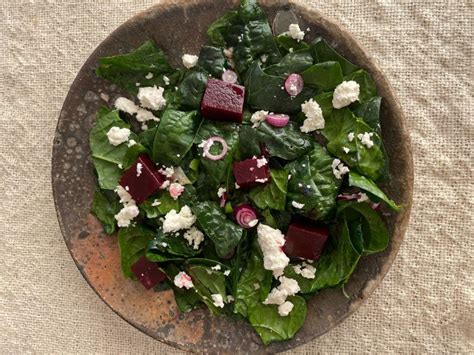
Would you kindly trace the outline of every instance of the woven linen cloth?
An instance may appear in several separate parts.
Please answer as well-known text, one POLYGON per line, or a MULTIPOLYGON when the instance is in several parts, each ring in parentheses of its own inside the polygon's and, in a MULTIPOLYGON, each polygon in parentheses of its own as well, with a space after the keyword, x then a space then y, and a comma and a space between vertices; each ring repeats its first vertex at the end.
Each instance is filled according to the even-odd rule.
MULTIPOLYGON (((351 317, 329 333, 295 350, 291 353, 474 353, 474 300, 473 157, 473 1, 310 0, 300 2, 342 23, 379 63, 391 82, 406 113, 414 151, 415 173, 414 205, 409 228, 399 254, 389 273, 372 297, 351 317)), ((50 177, 50 165, 53 136, 62 103, 78 70, 96 46, 115 28, 136 13, 157 2, 149 0, 1 0, 0 5, 0 174, 3 197, 0 201, 0 353, 173 353, 178 351, 143 334, 122 320, 101 301, 81 276, 66 248, 59 229, 53 204, 50 177)))

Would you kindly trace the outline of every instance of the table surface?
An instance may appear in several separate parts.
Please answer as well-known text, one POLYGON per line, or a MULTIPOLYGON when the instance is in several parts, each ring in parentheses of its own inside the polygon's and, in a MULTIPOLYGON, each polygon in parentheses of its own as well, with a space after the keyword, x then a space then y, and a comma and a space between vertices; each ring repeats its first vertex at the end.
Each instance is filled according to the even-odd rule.
MULTIPOLYGON (((393 85, 407 116, 414 151, 415 171, 415 198, 410 226, 398 257, 382 284, 365 305, 341 325, 324 336, 292 351, 294 353, 375 352, 474 352, 474 271, 472 257, 474 251, 473 142, 474 138, 473 99, 473 6, 471 1, 393 1, 311 0, 298 2, 320 11, 344 25, 379 63, 393 85)), ((53 204, 50 180, 50 161, 53 136, 60 109, 69 87, 82 64, 97 45, 116 27, 133 15, 157 2, 149 0, 55 0, 43 1, 7 0, 0 3, 0 177, 3 182, 3 197, 0 201, 0 320, 0 352, 75 353, 124 353, 179 352, 146 336, 123 321, 100 300, 79 273, 66 248, 59 229, 53 204)))

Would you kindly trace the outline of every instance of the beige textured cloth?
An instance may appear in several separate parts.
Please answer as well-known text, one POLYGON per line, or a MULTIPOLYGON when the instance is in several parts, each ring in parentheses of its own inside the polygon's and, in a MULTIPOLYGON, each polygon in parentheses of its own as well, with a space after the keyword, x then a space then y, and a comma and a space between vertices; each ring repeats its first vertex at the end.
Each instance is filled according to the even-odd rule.
MULTIPOLYGON (((366 304, 344 323, 323 337, 294 350, 295 353, 399 352, 474 353, 473 304, 474 293, 473 164, 473 7, 472 1, 393 1, 311 0, 304 3, 343 23, 379 62, 393 85, 406 113, 413 142, 416 173, 414 206, 410 226, 396 262, 382 284, 366 304)), ((156 2, 152 0, 2 0, 0 6, 0 174, 3 197, 0 202, 0 353, 170 353, 176 351, 144 335, 119 318, 98 298, 79 273, 67 250, 58 227, 52 199, 50 180, 50 161, 53 136, 59 112, 68 89, 80 67, 95 47, 114 29, 132 15, 156 2)))

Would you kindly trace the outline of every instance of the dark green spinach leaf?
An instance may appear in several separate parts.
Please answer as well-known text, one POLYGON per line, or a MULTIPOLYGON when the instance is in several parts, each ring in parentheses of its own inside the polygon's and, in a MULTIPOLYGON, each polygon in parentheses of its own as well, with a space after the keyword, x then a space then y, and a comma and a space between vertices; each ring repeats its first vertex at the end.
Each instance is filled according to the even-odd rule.
POLYGON ((250 190, 249 197, 258 208, 263 209, 268 208, 278 210, 285 210, 288 179, 288 171, 284 170, 272 169, 270 171, 271 179, 270 183, 264 186, 258 186, 250 190))
POLYGON ((194 249, 183 236, 183 233, 164 234, 160 229, 157 234, 153 240, 149 243, 147 251, 147 258, 152 261, 160 261, 162 254, 169 254, 186 258, 191 257, 198 255, 201 251, 201 249, 194 249))
POLYGON ((219 207, 217 203, 208 201, 206 202, 199 203, 192 207, 192 211, 196 217, 201 230, 213 241, 218 256, 222 258, 229 254, 237 245, 242 238, 243 230, 232 222, 226 219, 226 217, 219 207))
POLYGON ((363 103, 369 100, 377 95, 377 91, 375 83, 368 73, 364 69, 360 69, 344 77, 344 81, 348 81, 352 80, 357 82, 360 86, 360 90, 358 102, 363 103))
POLYGON ((266 74, 276 76, 282 75, 287 76, 293 73, 299 73, 304 72, 313 65, 313 58, 308 48, 300 51, 292 52, 285 55, 279 63, 268 66, 264 71, 266 74))
POLYGON ((124 275, 129 278, 135 278, 131 268, 136 261, 142 256, 145 255, 145 251, 149 242, 154 236, 154 232, 151 230, 146 228, 141 225, 138 225, 120 229, 118 235, 121 263, 121 267, 124 275))
POLYGON ((347 60, 347 59, 342 56, 323 39, 320 37, 316 38, 311 47, 312 54, 315 60, 320 63, 330 61, 336 61, 340 63, 343 74, 346 75, 350 74, 359 68, 347 60))
POLYGON ((153 161, 166 165, 179 165, 186 153, 190 150, 201 123, 201 119, 197 111, 192 111, 188 112, 173 110, 166 110, 162 117, 154 139, 153 150, 153 161))
POLYGON ((114 194, 106 194, 105 190, 104 192, 103 192, 99 190, 94 193, 91 211, 98 219, 102 224, 104 228, 105 233, 110 235, 114 233, 116 225, 115 215, 119 212, 121 208, 117 196, 114 194))
POLYGON ((203 96, 207 85, 208 75, 204 71, 196 70, 190 70, 185 76, 183 80, 178 86, 177 96, 177 100, 183 107, 193 109, 199 109, 201 102, 203 96))
POLYGON ((216 78, 220 79, 225 69, 226 59, 221 48, 214 47, 210 46, 203 46, 200 51, 198 63, 197 65, 206 72, 210 74, 216 78))
POLYGON ((286 34, 282 34, 276 37, 275 36, 275 40, 276 44, 282 55, 285 55, 289 53, 302 50, 309 49, 310 47, 306 42, 302 41, 298 41, 290 37, 286 34))
POLYGON ((287 317, 280 316, 278 312, 278 306, 274 305, 265 305, 259 302, 254 307, 249 315, 249 320, 251 324, 255 329, 261 338, 263 343, 266 345, 273 341, 281 341, 293 338, 294 336, 304 323, 307 309, 305 300, 299 296, 290 296, 287 300, 293 303, 294 307, 287 317))
POLYGON ((349 185, 352 186, 358 187, 364 190, 383 201, 392 209, 395 211, 399 211, 401 207, 388 197, 376 184, 371 180, 354 172, 349 172, 349 185))
POLYGON ((343 77, 341 67, 339 62, 331 61, 327 61, 329 62, 318 63, 312 66, 301 73, 304 80, 305 85, 315 86, 314 87, 320 90, 332 90, 343 81, 343 77))
POLYGON ((216 307, 212 299, 212 294, 220 294, 222 297, 224 302, 227 302, 225 283, 225 277, 223 273, 218 271, 213 270, 209 267, 198 265, 192 265, 188 267, 188 271, 193 281, 194 286, 201 299, 214 314, 219 314, 222 312, 221 308, 216 307))

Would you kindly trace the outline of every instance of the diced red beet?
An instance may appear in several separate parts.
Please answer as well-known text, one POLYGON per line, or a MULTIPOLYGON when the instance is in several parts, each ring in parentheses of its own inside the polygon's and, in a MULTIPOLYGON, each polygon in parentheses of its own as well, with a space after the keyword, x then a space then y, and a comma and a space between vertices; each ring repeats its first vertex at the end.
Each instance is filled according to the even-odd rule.
POLYGON ((245 91, 245 87, 220 80, 214 79, 209 79, 207 85, 201 104, 201 112, 204 117, 210 119, 222 121, 232 121, 240 123, 242 122, 245 91))
POLYGON ((132 271, 143 285, 147 289, 151 289, 166 278, 166 276, 159 268, 158 264, 150 261, 143 255, 136 263, 131 266, 132 271))
POLYGON ((233 167, 233 171, 236 182, 240 187, 245 188, 255 186, 261 184, 267 184, 270 180, 269 168, 267 163, 258 167, 258 159, 256 157, 237 162, 234 162, 233 167))
POLYGON ((147 155, 143 154, 138 157, 137 161, 122 175, 119 183, 132 197, 138 204, 146 200, 150 196, 157 192, 167 178, 160 173, 150 158, 147 155))
POLYGON ((284 252, 289 256, 313 260, 319 260, 328 238, 329 234, 329 229, 326 227, 316 226, 310 222, 302 221, 298 221, 290 224, 288 231, 285 238, 284 252))

